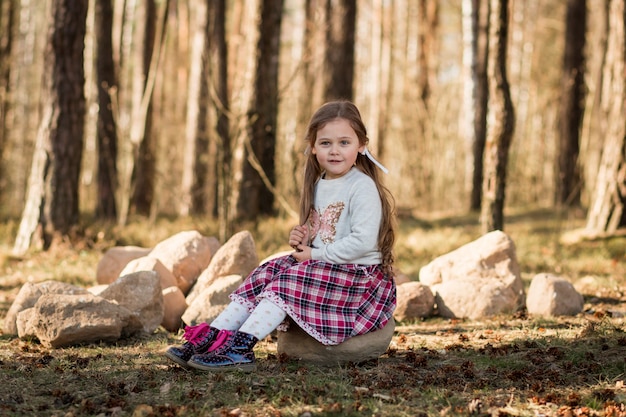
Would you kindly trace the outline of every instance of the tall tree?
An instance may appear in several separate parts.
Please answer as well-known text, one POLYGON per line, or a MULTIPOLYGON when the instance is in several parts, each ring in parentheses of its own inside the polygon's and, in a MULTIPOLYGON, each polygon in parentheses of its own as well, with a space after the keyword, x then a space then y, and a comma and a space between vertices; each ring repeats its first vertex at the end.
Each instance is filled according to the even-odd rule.
POLYGON ((563 61, 563 72, 561 82, 561 92, 558 129, 558 159, 556 181, 556 201, 558 205, 575 206, 580 205, 581 189, 581 178, 578 161, 580 146, 581 125, 583 121, 585 89, 584 81, 585 71, 585 57, 584 53, 586 37, 587 9, 586 0, 568 0, 567 5, 565 35, 565 47, 563 61))
MULTIPOLYGON (((156 159, 156 139, 152 133, 152 93, 148 83, 151 82, 150 77, 155 75, 150 73, 156 69, 152 67, 154 55, 158 58, 159 54, 154 53, 157 34, 157 6, 155 0, 145 0, 145 8, 144 25, 138 25, 144 29, 143 46, 138 51, 142 57, 136 61, 141 63, 139 73, 143 72, 143 85, 141 99, 140 111, 143 116, 143 137, 136 137, 139 141, 139 146, 136 152, 136 159, 133 168, 133 184, 132 207, 136 213, 144 215, 150 214, 155 191, 156 159)), ((168 4, 165 3, 163 17, 159 22, 161 26, 160 40, 163 39, 168 4)))
POLYGON ((145 0, 138 2, 125 2, 123 27, 120 32, 121 36, 117 41, 120 49, 119 56, 120 67, 119 80, 120 87, 116 100, 119 108, 118 121, 119 134, 118 165, 119 184, 117 197, 118 209, 118 224, 126 224, 130 210, 143 214, 151 210, 154 190, 155 170, 154 139, 151 134, 151 120, 152 98, 156 77, 163 54, 170 0, 165 0, 157 4, 154 0, 145 0))
MULTIPOLYGON (((227 69, 228 53, 226 41, 226 30, 225 26, 226 4, 225 0, 208 0, 208 15, 206 52, 204 65, 207 70, 206 82, 208 90, 210 110, 208 114, 209 125, 207 131, 209 145, 207 169, 208 174, 206 187, 200 178, 204 175, 197 171, 198 182, 196 187, 207 189, 207 208, 209 213, 217 216, 220 227, 220 238, 225 239, 233 233, 228 228, 228 197, 230 193, 230 187, 232 148, 230 137, 229 120, 230 106, 228 94, 228 76, 227 69)), ((195 201, 194 207, 205 202, 195 201)))
POLYGON ((326 0, 326 17, 327 21, 326 32, 326 45, 324 74, 325 100, 340 99, 353 100, 354 62, 355 34, 356 25, 357 5, 356 0, 326 0))
POLYGON ((418 42, 419 46, 418 57, 419 73, 417 82, 421 100, 425 110, 429 108, 428 104, 436 77, 437 68, 436 60, 438 49, 437 44, 437 40, 439 21, 439 2, 436 0, 419 0, 418 5, 418 42))
POLYGON ((624 117, 626 111, 626 9, 624 0, 612 0, 610 4, 608 27, 608 41, 602 88, 602 101, 605 114, 606 133, 592 201, 587 216, 586 229, 589 234, 613 234, 618 228, 626 226, 626 123, 624 117))
MULTIPOLYGON (((207 143, 205 124, 207 114, 206 110, 207 88, 204 63, 206 38, 208 25, 208 12, 209 2, 202 0, 195 0, 190 2, 190 8, 194 11, 189 15, 190 23, 189 36, 190 40, 187 94, 185 137, 184 142, 181 193, 178 211, 180 215, 186 216, 192 211, 194 196, 192 195, 194 187, 198 180, 203 181, 205 176, 203 162, 207 157, 207 143), (201 179, 196 175, 201 174, 201 179)), ((202 189, 194 190, 201 193, 202 189)))
POLYGON ((223 230, 227 231, 234 227, 237 220, 244 216, 239 210, 243 179, 245 145, 250 139, 250 129, 248 115, 254 102, 255 86, 258 62, 258 49, 260 33, 259 19, 261 7, 261 0, 238 0, 233 5, 231 30, 229 34, 228 66, 229 70, 229 95, 231 102, 230 130, 232 134, 230 166, 230 176, 223 178, 225 182, 225 187, 229 192, 225 196, 228 200, 227 206, 222 210, 227 216, 223 230))
POLYGON ((113 219, 117 217, 116 201, 115 197, 117 186, 117 131, 112 104, 111 93, 117 87, 117 83, 113 61, 112 31, 113 15, 113 9, 111 0, 96 0, 95 27, 97 47, 97 71, 98 107, 97 134, 98 159, 97 182, 97 195, 96 216, 100 218, 113 219))
POLYGON ((511 99, 506 70, 506 57, 508 33, 508 0, 490 0, 489 25, 489 45, 488 66, 489 94, 488 101, 487 134, 485 147, 484 164, 483 190, 480 221, 483 234, 495 230, 502 230, 504 226, 504 209, 508 155, 514 129, 514 111, 511 99))
POLYGON ((475 35, 473 40, 472 51, 474 58, 472 65, 472 77, 475 86, 473 98, 474 106, 474 117, 473 122, 474 140, 472 148, 473 157, 472 186, 470 204, 470 210, 479 210, 481 206, 482 196, 483 166, 483 159, 486 140, 489 85, 487 75, 487 65, 489 53, 489 0, 472 0, 473 4, 472 11, 472 31, 475 35))
POLYGON ((53 0, 50 9, 50 20, 45 53, 45 71, 42 83, 42 117, 36 139, 36 146, 29 181, 27 199, 14 248, 14 254, 23 255, 28 249, 34 232, 39 226, 44 249, 49 248, 53 241, 69 234, 71 229, 79 223, 79 203, 78 194, 80 169, 82 156, 85 110, 83 53, 88 2, 69 0, 53 0))
POLYGON ((3 157, 7 134, 6 119, 9 103, 10 71, 11 53, 13 45, 13 39, 15 20, 18 2, 13 0, 0 1, 0 196, 6 194, 2 192, 4 187, 3 175, 1 162, 3 157))
POLYGON ((463 0, 463 27, 464 45, 463 58, 465 75, 463 79, 464 86, 463 105, 461 112, 460 135, 465 138, 467 152, 466 159, 466 191, 469 191, 470 199, 470 210, 478 211, 481 205, 483 170, 483 159, 486 137, 486 121, 488 96, 487 61, 488 56, 489 10, 489 0, 463 0))
POLYGON ((251 105, 248 112, 248 139, 245 143, 245 149, 246 161, 243 167, 243 175, 238 206, 239 217, 253 219, 260 214, 270 214, 274 212, 275 156, 277 118, 278 104, 278 67, 280 47, 280 32, 283 8, 283 1, 265 0, 261 4, 260 35, 258 42, 258 51, 254 89, 251 105))
POLYGON ((586 72, 586 82, 590 90, 586 97, 585 109, 581 140, 581 158, 584 192, 585 199, 584 204, 590 207, 600 162, 601 151, 606 135, 605 113, 602 104, 603 100, 602 91, 605 64, 607 56, 610 6, 611 0, 601 0, 588 11, 589 29, 593 28, 594 36, 589 30, 589 37, 586 42, 590 51, 594 51, 593 56, 586 60, 587 65, 586 72))

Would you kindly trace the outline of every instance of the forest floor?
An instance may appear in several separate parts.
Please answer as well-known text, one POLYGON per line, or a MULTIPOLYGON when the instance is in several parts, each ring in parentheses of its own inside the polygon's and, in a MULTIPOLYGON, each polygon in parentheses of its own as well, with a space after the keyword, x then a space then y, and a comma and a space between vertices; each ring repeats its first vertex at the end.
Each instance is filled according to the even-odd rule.
MULTIPOLYGON (((560 218, 548 210, 511 214, 505 231, 514 240, 525 284, 538 272, 552 272, 569 278, 585 298, 584 312, 574 317, 547 318, 531 317, 524 313, 478 320, 451 320, 435 317, 412 323, 399 323, 388 351, 376 361, 332 367, 322 367, 289 360, 278 355, 274 336, 257 344, 257 371, 250 373, 237 372, 218 374, 186 370, 171 363, 162 354, 168 345, 179 343, 179 336, 160 329, 155 334, 123 340, 115 344, 98 344, 50 350, 35 342, 0 333, 0 415, 15 416, 307 416, 444 416, 463 415, 492 416, 626 416, 626 238, 620 237, 564 245, 559 239, 564 232, 581 225, 581 218, 560 218)), ((137 225, 120 231, 102 230, 84 232, 82 238, 47 252, 36 251, 18 260, 8 255, 15 224, 5 224, 0 232, 0 322, 23 284, 53 279, 87 286, 95 284, 95 268, 104 250, 111 245, 132 244, 149 247, 175 231, 190 229, 190 224, 168 222, 157 225, 137 225), (141 230, 151 230, 151 235, 141 234, 141 230)), ((401 220, 397 246, 398 268, 415 280, 420 267, 434 258, 478 237, 475 219, 453 217, 425 220, 410 218, 401 220)), ((279 239, 268 236, 267 229, 281 234, 289 227, 270 222, 253 230, 261 258, 280 248, 279 239)))

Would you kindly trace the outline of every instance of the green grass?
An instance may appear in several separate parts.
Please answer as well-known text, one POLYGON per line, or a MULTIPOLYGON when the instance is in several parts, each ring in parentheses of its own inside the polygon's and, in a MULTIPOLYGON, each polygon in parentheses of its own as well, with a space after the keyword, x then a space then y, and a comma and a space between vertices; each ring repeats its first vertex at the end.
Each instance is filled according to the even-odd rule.
MULTIPOLYGON (((626 239, 622 237, 564 245, 559 240, 561 233, 584 224, 582 219, 544 210, 510 213, 505 231, 514 240, 525 285, 537 272, 559 273, 582 287, 587 312, 575 317, 547 319, 527 317, 523 314, 476 320, 449 320, 437 317, 399 324, 389 349, 378 361, 323 368, 278 357, 274 338, 268 338, 257 345, 258 369, 252 373, 213 374, 180 369, 161 354, 168 345, 178 343, 179 336, 160 330, 152 335, 123 340, 115 344, 98 344, 50 350, 33 341, 22 340, 6 335, 0 335, 0 415, 81 416, 398 416, 508 415, 513 416, 626 416, 626 336, 623 316, 626 311, 626 239)), ((104 224, 89 224, 72 241, 46 252, 34 249, 21 259, 9 255, 17 225, 15 221, 0 225, 0 316, 2 319, 23 283, 56 280, 87 286, 95 283, 96 266, 106 248, 117 245, 151 246, 180 231, 195 229, 206 235, 215 235, 217 228, 209 220, 192 218, 183 220, 160 219, 152 225, 137 218, 125 228, 104 224)), ((481 236, 476 216, 437 218, 404 218, 400 220, 396 250, 398 269, 416 281, 420 268, 431 260, 481 236)), ((292 223, 267 218, 255 225, 240 226, 253 234, 260 259, 287 248, 284 242, 292 223)))

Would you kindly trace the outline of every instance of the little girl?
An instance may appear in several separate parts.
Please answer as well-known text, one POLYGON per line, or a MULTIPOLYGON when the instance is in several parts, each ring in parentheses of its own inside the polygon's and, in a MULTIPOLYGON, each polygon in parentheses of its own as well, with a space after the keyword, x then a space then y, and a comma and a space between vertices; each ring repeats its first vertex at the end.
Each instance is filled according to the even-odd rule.
POLYGON ((281 325, 287 316, 311 336, 325 345, 337 345, 352 337, 380 329, 391 319, 396 305, 396 291, 392 269, 392 248, 395 238, 393 223, 393 198, 380 181, 377 167, 388 172, 367 150, 367 133, 357 107, 349 101, 334 101, 325 104, 313 115, 306 132, 307 154, 300 208, 300 224, 290 231, 289 243, 295 250, 292 254, 269 261, 256 268, 230 296, 232 303, 211 323, 186 328, 184 337, 187 341, 181 346, 168 348, 166 356, 180 365, 211 371, 238 369, 250 371, 255 369, 254 345, 281 325))

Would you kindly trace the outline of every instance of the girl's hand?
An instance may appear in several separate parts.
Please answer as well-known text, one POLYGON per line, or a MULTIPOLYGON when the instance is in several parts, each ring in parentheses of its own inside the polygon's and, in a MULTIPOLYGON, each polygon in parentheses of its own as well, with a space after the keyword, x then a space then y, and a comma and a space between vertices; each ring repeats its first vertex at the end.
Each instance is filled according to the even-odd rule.
POLYGON ((308 246, 303 245, 299 245, 296 249, 296 250, 292 255, 298 262, 302 262, 311 259, 311 252, 312 248, 308 246))
POLYGON ((298 225, 293 228, 290 233, 289 240, 289 245, 297 251, 300 251, 299 247, 308 245, 309 235, 308 227, 305 225, 298 225))

